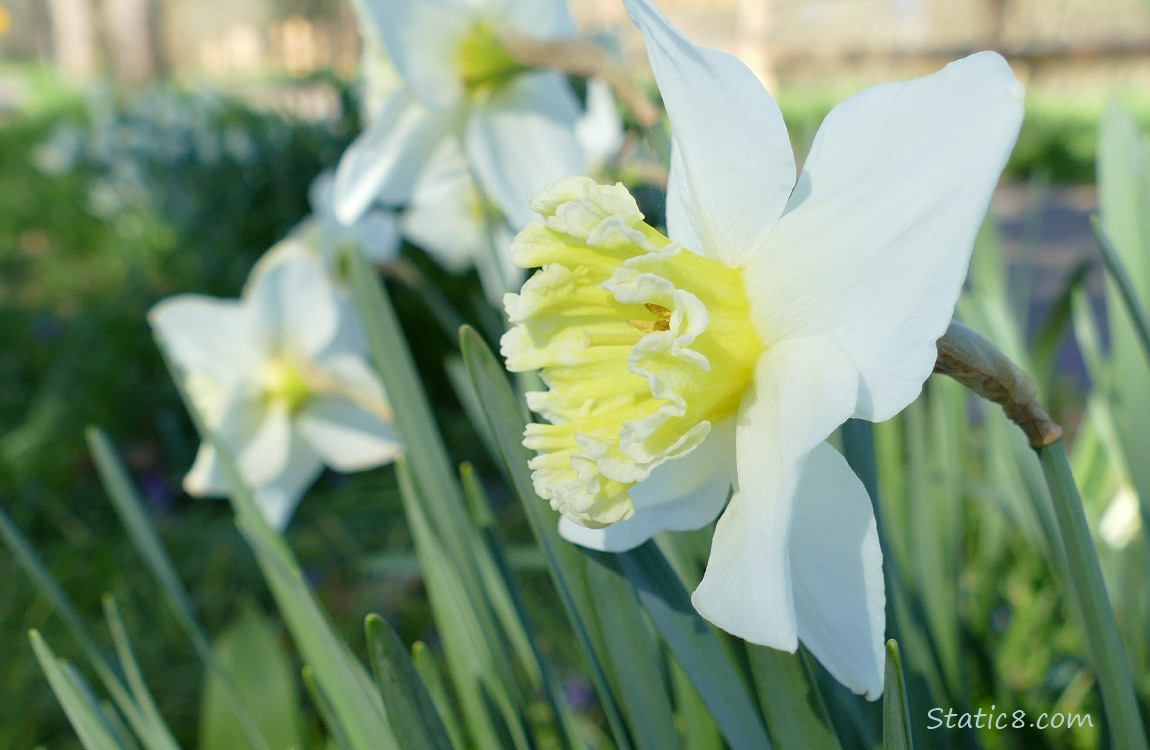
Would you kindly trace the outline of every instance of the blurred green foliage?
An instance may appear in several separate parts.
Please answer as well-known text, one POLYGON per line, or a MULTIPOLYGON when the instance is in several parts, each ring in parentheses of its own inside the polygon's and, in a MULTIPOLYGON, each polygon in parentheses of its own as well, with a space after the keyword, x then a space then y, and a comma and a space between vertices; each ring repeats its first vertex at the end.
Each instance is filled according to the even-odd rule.
MULTIPOLYGON (((320 169, 335 162, 347 135, 257 112, 220 97, 159 91, 122 103, 106 92, 92 94, 88 101, 54 95, 0 129, 0 324, 0 501, 41 552, 84 611, 98 615, 100 593, 114 584, 128 601, 147 601, 152 593, 113 520, 88 460, 82 433, 87 424, 102 424, 125 447, 128 459, 173 546, 184 548, 178 557, 186 575, 205 591, 206 618, 221 626, 232 616, 231 592, 262 590, 227 516, 200 505, 187 508, 178 484, 195 448, 184 414, 153 344, 144 316, 155 300, 181 291, 236 295, 254 259, 306 214, 308 184, 320 169)), ((0 608, 0 640, 4 650, 6 679, 0 683, 0 703, 6 706, 0 726, 0 747, 19 747, 70 735, 24 645, 24 630, 32 625, 57 634, 44 603, 5 553, 0 555, 0 579, 6 582, 0 608)), ((161 687, 186 726, 195 725, 199 676, 188 652, 181 658, 168 650, 183 641, 162 614, 149 607, 154 636, 138 643, 144 663, 167 676, 161 687)))

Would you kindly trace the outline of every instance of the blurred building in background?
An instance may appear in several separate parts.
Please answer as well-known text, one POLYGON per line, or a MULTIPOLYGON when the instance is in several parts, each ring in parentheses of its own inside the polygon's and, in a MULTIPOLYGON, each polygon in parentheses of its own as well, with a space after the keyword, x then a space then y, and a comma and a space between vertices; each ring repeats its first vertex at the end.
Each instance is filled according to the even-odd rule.
MULTIPOLYGON (((1150 86, 1150 0, 737 0, 659 0, 665 11, 699 41, 740 54, 766 82, 805 84, 843 77, 867 80, 914 74, 979 49, 994 48, 1006 54, 1032 82, 1089 81, 1100 76, 1112 84, 1150 86)), ((354 73, 358 52, 355 16, 346 0, 0 0, 0 59, 52 61, 67 79, 81 83, 104 71, 129 86, 170 74, 181 80, 249 81, 330 69, 342 76, 354 73)), ((570 0, 584 29, 616 35, 623 51, 641 65, 642 53, 619 0, 570 0)))

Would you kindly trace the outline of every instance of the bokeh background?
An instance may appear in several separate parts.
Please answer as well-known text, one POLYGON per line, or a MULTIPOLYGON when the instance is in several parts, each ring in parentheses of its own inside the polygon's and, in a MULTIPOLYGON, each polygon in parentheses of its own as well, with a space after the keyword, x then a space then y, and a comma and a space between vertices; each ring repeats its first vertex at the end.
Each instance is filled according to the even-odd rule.
MULTIPOLYGON (((145 326, 146 310, 159 299, 182 291, 235 296, 255 259, 308 213, 307 187, 320 170, 332 167, 361 124, 356 85, 360 45, 353 8, 337 0, 0 0, 0 501, 85 613, 98 620, 100 594, 115 591, 127 615, 145 672, 180 739, 193 744, 200 707, 200 664, 161 605, 105 501, 83 441, 86 425, 102 425, 122 452, 210 632, 222 632, 248 604, 274 609, 225 503, 191 500, 179 487, 197 443, 145 326)), ((1068 325, 1047 326, 1071 287, 1086 290, 1096 310, 1104 311, 1102 266, 1089 221, 1099 201, 1094 185, 1098 124, 1108 100, 1121 100, 1145 130, 1150 121, 1150 1, 1134 0, 662 0, 667 14, 699 41, 739 54, 777 95, 800 155, 832 104, 868 84, 927 73, 967 53, 990 48, 1005 54, 1028 89, 1027 121, 991 210, 991 250, 1021 336, 1051 352, 1037 378, 1072 436, 1092 386, 1068 325)), ((307 499, 288 534, 336 622, 353 645, 362 642, 361 622, 367 611, 387 611, 406 638, 435 642, 392 473, 383 471, 350 478, 328 473, 307 499)), ((1096 708, 1072 654, 1082 652, 1040 557, 1004 530, 1000 545, 1022 544, 1006 556, 966 554, 971 525, 958 528, 957 555, 982 561, 968 568, 953 609, 964 639, 1000 640, 1008 653, 986 653, 1019 701, 1096 708), (1020 631, 1010 617, 1016 610, 1035 620, 1020 631)), ((0 747, 76 747, 74 737, 31 656, 25 631, 36 627, 66 653, 70 637, 6 550, 0 547, 0 747)), ((390 285, 455 458, 490 466, 454 395, 444 363, 455 345, 419 290, 439 286, 467 319, 491 329, 475 275, 450 275, 415 248, 407 248, 404 264, 390 271, 390 285)), ((521 520, 509 506, 504 521, 514 542, 513 562, 541 595, 532 598, 544 648, 565 669, 569 699, 590 701, 521 520)), ((618 51, 644 80, 646 58, 618 0, 571 0, 581 28, 618 51)), ((983 736, 985 746, 1090 747, 1097 735, 1041 734, 1019 745, 983 736)), ((1096 519, 1111 498, 1092 499, 1096 519)))

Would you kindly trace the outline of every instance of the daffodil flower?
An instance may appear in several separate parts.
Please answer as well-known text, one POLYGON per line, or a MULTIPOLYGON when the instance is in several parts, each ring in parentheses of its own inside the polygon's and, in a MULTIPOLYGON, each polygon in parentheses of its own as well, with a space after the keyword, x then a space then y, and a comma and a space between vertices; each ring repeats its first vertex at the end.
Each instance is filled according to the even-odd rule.
MULTIPOLYGON (((326 465, 341 471, 359 471, 392 461, 401 449, 400 439, 391 425, 390 409, 381 385, 365 360, 365 345, 347 305, 328 281, 321 257, 304 250, 280 253, 253 275, 240 300, 224 300, 198 295, 182 295, 160 302, 148 316, 158 339, 183 377, 187 392, 208 426, 217 432, 271 524, 285 528, 302 495, 326 465)), ((228 488, 216 451, 205 441, 183 483, 188 493, 199 496, 226 495, 228 488)))
POLYGON ((322 256, 329 269, 335 268, 339 254, 349 247, 355 248, 370 262, 377 265, 390 262, 398 256, 401 243, 397 217, 391 212, 379 209, 366 211, 350 224, 345 224, 337 218, 334 202, 334 174, 328 170, 315 178, 309 188, 309 200, 312 211, 311 215, 292 231, 291 237, 306 244, 322 256))
MULTIPOLYGON (((430 253, 446 268, 459 272, 474 266, 490 299, 498 302, 506 291, 521 284, 523 271, 509 262, 507 250, 513 234, 499 207, 491 204, 477 185, 461 150, 448 142, 432 157, 414 186, 411 199, 402 214, 400 228, 406 238, 430 253)), ((617 155, 623 140, 623 126, 610 88, 600 79, 590 79, 587 85, 586 110, 576 123, 576 137, 587 156, 587 168, 594 174, 617 155)))
POLYGON ((477 185, 463 155, 458 148, 448 146, 442 149, 432 158, 414 187, 410 202, 402 213, 400 228, 406 239, 427 251, 444 267, 454 272, 461 272, 475 266, 487 296, 495 302, 510 288, 515 288, 522 280, 522 270, 509 263, 507 252, 513 233, 503 217, 500 208, 491 204, 477 185))
POLYGON ((552 179, 583 172, 585 158, 574 132, 579 113, 578 102, 563 73, 531 68, 513 59, 500 38, 509 33, 540 41, 573 36, 575 27, 563 0, 370 0, 365 6, 404 85, 391 94, 341 160, 336 183, 338 216, 351 223, 376 199, 393 204, 406 204, 421 173, 446 140, 454 143, 466 157, 484 192, 518 228, 532 220, 525 198, 552 179))
POLYGON ((875 520, 865 488, 826 438, 849 417, 885 421, 916 399, 936 360, 936 341, 947 328, 967 267, 973 240, 1022 119, 1022 90, 1004 60, 994 53, 978 53, 925 78, 868 89, 836 107, 823 124, 799 176, 779 108, 747 68, 730 55, 694 45, 645 0, 625 0, 644 38, 674 134, 665 236, 647 224, 626 189, 576 177, 551 184, 532 200, 542 218, 515 238, 512 259, 522 267, 542 267, 504 304, 514 326, 502 339, 502 353, 513 372, 539 368, 548 391, 528 394, 528 405, 548 422, 527 425, 535 490, 563 515, 562 532, 582 545, 610 551, 630 549, 663 529, 699 528, 719 516, 705 574, 692 603, 710 622, 749 641, 793 652, 801 640, 840 682, 872 699, 882 693, 885 595, 875 520))

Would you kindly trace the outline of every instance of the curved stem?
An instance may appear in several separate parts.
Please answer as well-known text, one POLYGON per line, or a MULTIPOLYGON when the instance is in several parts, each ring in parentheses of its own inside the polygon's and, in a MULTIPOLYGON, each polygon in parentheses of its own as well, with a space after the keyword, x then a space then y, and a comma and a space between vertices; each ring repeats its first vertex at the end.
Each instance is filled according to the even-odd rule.
POLYGON ((1061 439, 1062 432, 1038 402, 1035 389, 1030 379, 990 342, 972 330, 953 321, 938 345, 939 355, 934 371, 951 376, 978 394, 1001 405, 1008 416, 1025 431, 1039 458, 1053 506, 1056 530, 1047 531, 1057 539, 1050 539, 1052 549, 1064 551, 1072 599, 1081 614, 1088 648, 1113 736, 1113 746, 1125 750, 1149 750, 1130 671, 1081 501, 1061 439))
POLYGON ((609 85, 642 126, 649 127, 660 120, 661 115, 659 110, 635 83, 628 68, 606 50, 590 41, 578 39, 567 39, 540 41, 513 34, 503 34, 500 39, 509 54, 516 60, 533 67, 548 67, 570 74, 601 78, 609 85))
POLYGON ((943 337, 938 340, 938 358, 935 365, 934 372, 948 375, 982 397, 1001 405, 1009 418, 1024 430, 1032 448, 1037 450, 1060 439, 1063 431, 1051 418, 1038 401, 1034 386, 1029 377, 1016 366, 993 344, 976 332, 956 321, 952 321, 943 337))

